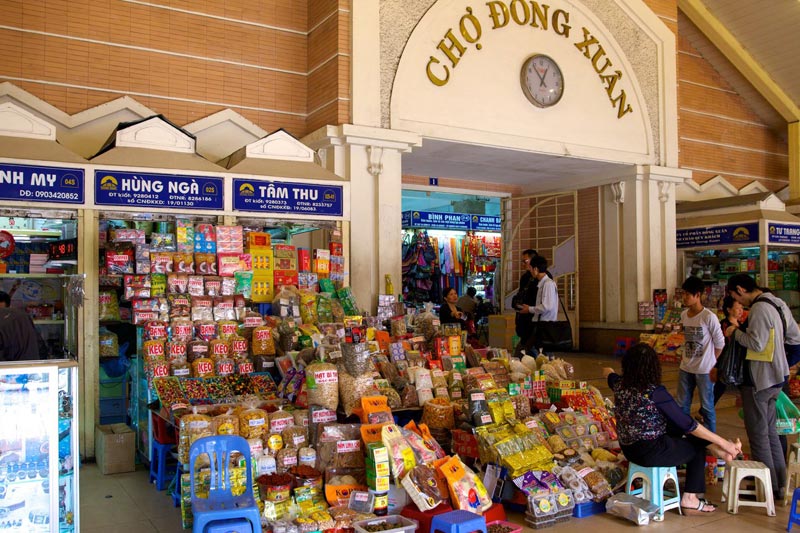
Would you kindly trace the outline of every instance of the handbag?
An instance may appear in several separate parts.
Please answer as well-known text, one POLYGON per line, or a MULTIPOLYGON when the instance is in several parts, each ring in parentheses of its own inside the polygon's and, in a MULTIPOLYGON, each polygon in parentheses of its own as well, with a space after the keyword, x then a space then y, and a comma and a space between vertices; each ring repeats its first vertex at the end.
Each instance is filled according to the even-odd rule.
POLYGON ((717 370, 717 379, 726 385, 738 386, 744 382, 744 365, 746 350, 743 346, 731 338, 730 341, 725 345, 719 358, 719 362, 717 370))
MULTIPOLYGON (((793 345, 785 343, 787 328, 787 323, 782 308, 769 299, 759 297, 752 303, 767 303, 777 310, 783 326, 783 332, 784 342, 783 344, 787 362, 789 367, 791 367, 800 362, 800 345, 793 345)), ((770 334, 770 338, 765 349, 753 358, 749 350, 747 359, 770 362, 772 361, 772 349, 768 359, 757 358, 759 354, 766 352, 768 347, 774 349, 774 327, 770 334)))
POLYGON ((571 324, 567 313, 563 303, 559 296, 559 302, 567 320, 551 321, 540 321, 534 322, 534 329, 531 335, 529 343, 537 348, 541 348, 544 352, 562 352, 571 351, 573 347, 573 340, 571 324))

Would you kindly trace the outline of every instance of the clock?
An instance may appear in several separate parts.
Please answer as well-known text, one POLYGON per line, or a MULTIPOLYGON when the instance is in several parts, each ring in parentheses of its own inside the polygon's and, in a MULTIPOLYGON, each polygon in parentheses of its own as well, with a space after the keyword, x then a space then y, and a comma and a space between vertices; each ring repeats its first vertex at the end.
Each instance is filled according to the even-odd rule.
POLYGON ((557 63, 549 56, 542 54, 534 54, 523 62, 520 74, 520 79, 523 92, 529 101, 537 107, 545 108, 555 105, 562 97, 564 89, 564 80, 563 75, 557 63))
POLYGON ((77 260, 77 239, 73 238, 74 239, 68 239, 56 241, 48 243, 48 261, 56 261, 77 260))

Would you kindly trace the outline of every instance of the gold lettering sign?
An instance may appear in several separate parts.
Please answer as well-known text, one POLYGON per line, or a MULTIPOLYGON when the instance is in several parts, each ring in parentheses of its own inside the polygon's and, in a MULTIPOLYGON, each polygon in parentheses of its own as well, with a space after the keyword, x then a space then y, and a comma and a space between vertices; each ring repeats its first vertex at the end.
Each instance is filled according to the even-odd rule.
MULTIPOLYGON (((457 26, 447 29, 428 60, 425 68, 428 79, 438 88, 447 84, 461 60, 473 49, 480 51, 483 47, 480 41, 483 34, 483 27, 479 18, 475 15, 472 7, 467 7, 464 15, 460 17, 457 26)), ((550 31, 565 39, 570 39, 570 13, 561 9, 554 9, 549 5, 531 0, 490 0, 485 3, 487 18, 485 24, 491 30, 502 29, 512 24, 534 28, 541 31, 550 31)), ((573 42, 574 46, 590 63, 606 93, 611 106, 617 110, 617 118, 621 119, 626 115, 633 112, 633 108, 627 101, 626 91, 618 86, 623 77, 622 71, 614 68, 614 62, 600 41, 595 37, 590 29, 582 27, 582 37, 573 42)))

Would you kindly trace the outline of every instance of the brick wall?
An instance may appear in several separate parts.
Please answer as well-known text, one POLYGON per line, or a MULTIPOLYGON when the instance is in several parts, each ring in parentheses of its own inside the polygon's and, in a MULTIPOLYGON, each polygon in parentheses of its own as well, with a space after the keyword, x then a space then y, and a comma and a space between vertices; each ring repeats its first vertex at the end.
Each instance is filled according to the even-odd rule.
POLYGON ((282 127, 299 137, 322 125, 349 122, 350 53, 349 0, 281 0, 206 2, 183 0, 162 0, 145 5, 119 0, 54 0, 40 1, 0 0, 0 21, 9 29, 0 29, 0 81, 10 81, 71 115, 127 94, 176 123, 182 125, 229 107, 270 132, 282 127))

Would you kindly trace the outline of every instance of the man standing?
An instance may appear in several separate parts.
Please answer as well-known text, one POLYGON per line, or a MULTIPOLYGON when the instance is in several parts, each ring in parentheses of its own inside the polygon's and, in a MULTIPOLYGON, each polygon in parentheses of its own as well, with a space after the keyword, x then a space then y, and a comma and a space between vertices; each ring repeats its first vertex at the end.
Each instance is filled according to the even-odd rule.
POLYGON ((727 289, 734 300, 749 308, 747 331, 740 331, 736 325, 729 326, 725 335, 735 335, 734 339, 748 349, 744 369, 744 383, 740 388, 742 399, 745 427, 750 443, 753 459, 765 463, 770 469, 774 493, 777 499, 783 499, 787 483, 785 458, 776 428, 777 419, 776 400, 789 373, 784 344, 800 345, 800 331, 787 305, 774 295, 757 286, 753 278, 745 274, 736 274, 728 280, 727 289))
POLYGON ((537 255, 530 260, 530 267, 532 278, 537 284, 535 302, 533 306, 523 305, 521 312, 528 313, 531 318, 531 332, 525 346, 527 352, 534 352, 540 345, 537 338, 536 323, 557 321, 559 303, 556 282, 548 275, 546 258, 537 255))
POLYGON ((525 269, 520 279, 518 290, 512 301, 512 305, 516 311, 515 322, 515 330, 516 334, 519 338, 519 342, 515 348, 515 355, 520 357, 520 352, 526 345, 531 333, 533 327, 528 309, 531 306, 535 305, 536 293, 538 282, 533 277, 530 268, 530 260, 537 255, 536 251, 531 249, 527 249, 522 252, 522 262, 525 269))
POLYGON ((0 291, 0 361, 36 360, 48 358, 46 346, 39 333, 36 329, 29 315, 19 309, 10 307, 10 298, 7 293, 0 291))

